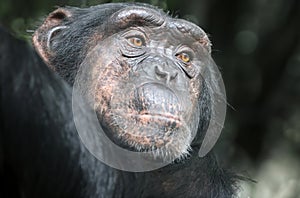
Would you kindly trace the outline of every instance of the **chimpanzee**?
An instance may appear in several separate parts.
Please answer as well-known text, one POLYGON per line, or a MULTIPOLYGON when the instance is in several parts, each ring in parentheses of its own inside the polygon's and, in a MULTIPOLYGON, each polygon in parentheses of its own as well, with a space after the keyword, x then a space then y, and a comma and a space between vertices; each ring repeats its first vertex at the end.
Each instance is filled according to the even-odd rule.
MULTIPOLYGON (((59 8, 50 14, 35 32, 33 38, 33 45, 39 55, 27 44, 14 38, 2 29, 0 33, 1 87, 1 143, 0 151, 1 173, 1 197, 171 197, 234 197, 236 189, 236 176, 220 167, 213 154, 209 153, 203 158, 198 157, 198 152, 211 118, 212 99, 209 93, 210 86, 203 79, 203 70, 209 67, 210 43, 206 34, 197 26, 184 20, 174 19, 155 7, 139 3, 114 3, 85 8, 77 8, 71 7, 59 8), (150 153, 154 161, 158 160, 172 163, 158 169, 144 172, 120 170, 110 167, 97 158, 91 147, 85 145, 76 125, 76 118, 87 127, 94 124, 86 119, 88 110, 80 107, 74 114, 74 92, 79 92, 97 118, 104 132, 115 145, 134 153, 150 153)), ((87 140, 94 142, 97 148, 95 136, 87 140)), ((100 148, 106 149, 105 145, 100 148)))

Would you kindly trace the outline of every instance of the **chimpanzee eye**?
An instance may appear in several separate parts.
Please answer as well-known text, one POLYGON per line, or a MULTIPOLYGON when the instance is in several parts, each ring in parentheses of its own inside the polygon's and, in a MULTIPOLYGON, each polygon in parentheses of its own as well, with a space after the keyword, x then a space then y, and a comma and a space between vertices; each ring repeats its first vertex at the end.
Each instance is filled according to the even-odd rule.
POLYGON ((127 38, 129 42, 135 46, 140 47, 145 45, 145 40, 143 38, 137 37, 130 37, 128 38, 127 38))
POLYGON ((186 64, 189 64, 192 60, 192 56, 185 52, 181 52, 181 53, 176 54, 176 57, 182 61, 186 64))

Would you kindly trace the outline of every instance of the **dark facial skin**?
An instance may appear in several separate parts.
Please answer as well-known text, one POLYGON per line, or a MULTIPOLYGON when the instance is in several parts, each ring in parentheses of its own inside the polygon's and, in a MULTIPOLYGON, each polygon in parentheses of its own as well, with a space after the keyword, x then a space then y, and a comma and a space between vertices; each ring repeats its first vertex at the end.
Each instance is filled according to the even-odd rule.
POLYGON ((172 160, 185 156, 190 149, 190 145, 197 132, 200 116, 199 100, 202 94, 203 79, 202 74, 208 61, 210 50, 210 43, 205 33, 198 27, 186 21, 171 18, 163 13, 148 7, 133 6, 122 9, 110 17, 105 25, 109 28, 106 32, 96 31, 91 32, 86 42, 80 43, 82 51, 80 55, 85 58, 81 61, 77 60, 69 61, 61 57, 58 49, 64 48, 64 52, 70 50, 67 42, 61 43, 56 41, 67 35, 75 40, 76 36, 72 31, 72 12, 61 9, 55 11, 36 32, 33 38, 34 45, 49 66, 72 84, 76 78, 76 69, 80 73, 85 73, 90 81, 84 82, 88 99, 93 101, 91 105, 97 114, 99 120, 107 135, 117 144, 134 151, 152 151, 155 156, 168 160, 172 160))

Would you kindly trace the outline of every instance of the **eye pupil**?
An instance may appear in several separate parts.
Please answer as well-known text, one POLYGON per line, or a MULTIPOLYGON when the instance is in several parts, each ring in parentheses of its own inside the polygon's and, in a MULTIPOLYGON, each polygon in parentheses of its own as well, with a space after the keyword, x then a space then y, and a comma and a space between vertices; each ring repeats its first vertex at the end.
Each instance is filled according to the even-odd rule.
POLYGON ((140 39, 136 38, 134 41, 134 43, 138 46, 140 46, 142 43, 140 39))

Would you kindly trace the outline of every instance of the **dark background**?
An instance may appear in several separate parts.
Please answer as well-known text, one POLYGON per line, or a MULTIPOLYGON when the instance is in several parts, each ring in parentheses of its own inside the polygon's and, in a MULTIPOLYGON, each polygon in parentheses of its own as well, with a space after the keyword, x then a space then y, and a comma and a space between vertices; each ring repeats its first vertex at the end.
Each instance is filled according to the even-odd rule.
MULTIPOLYGON (((229 167, 257 181, 258 183, 242 182, 243 187, 240 191, 240 197, 268 198, 299 198, 300 194, 300 0, 233 0, 229 1, 219 0, 151 0, 140 1, 150 3, 170 12, 170 15, 187 19, 199 25, 208 33, 213 44, 213 56, 222 73, 226 88, 228 104, 227 118, 221 139, 215 147, 221 161, 227 162, 229 167)), ((30 41, 32 32, 41 22, 46 15, 57 7, 67 5, 85 7, 102 3, 123 1, 83 0, 0 0, 0 23, 20 38, 30 41)))

